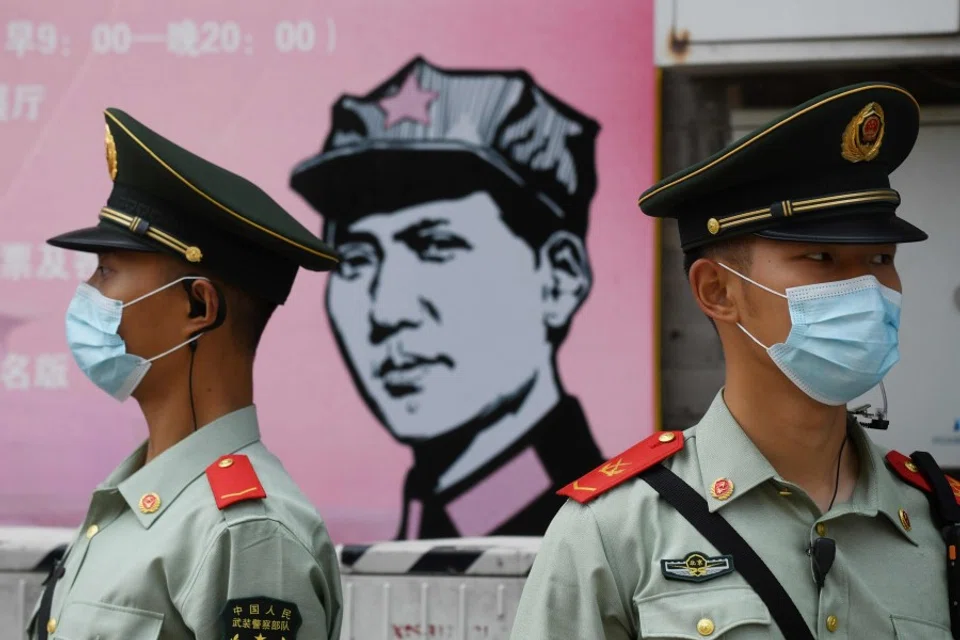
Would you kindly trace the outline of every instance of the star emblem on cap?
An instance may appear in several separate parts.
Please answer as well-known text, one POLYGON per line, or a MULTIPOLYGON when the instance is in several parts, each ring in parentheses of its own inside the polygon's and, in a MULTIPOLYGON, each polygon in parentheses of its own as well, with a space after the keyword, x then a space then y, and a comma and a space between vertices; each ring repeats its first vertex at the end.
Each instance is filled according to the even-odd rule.
POLYGON ((378 104, 385 114, 385 122, 384 126, 387 130, 401 121, 408 120, 425 124, 430 124, 429 106, 439 96, 438 92, 425 90, 421 88, 414 74, 410 73, 406 78, 400 88, 392 95, 381 99, 378 104))

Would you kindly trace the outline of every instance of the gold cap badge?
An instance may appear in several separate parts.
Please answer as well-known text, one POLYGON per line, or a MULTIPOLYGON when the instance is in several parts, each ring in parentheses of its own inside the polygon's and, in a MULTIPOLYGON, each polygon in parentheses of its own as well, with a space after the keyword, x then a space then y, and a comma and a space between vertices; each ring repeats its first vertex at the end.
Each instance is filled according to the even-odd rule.
POLYGON ((111 180, 115 180, 118 170, 118 166, 117 151, 113 137, 108 124, 105 124, 105 139, 106 157, 108 170, 111 180))
POLYGON ((843 133, 841 147, 841 153, 843 158, 853 163, 874 160, 879 153, 885 131, 885 125, 884 112, 878 103, 872 101, 862 109, 848 124, 843 133))

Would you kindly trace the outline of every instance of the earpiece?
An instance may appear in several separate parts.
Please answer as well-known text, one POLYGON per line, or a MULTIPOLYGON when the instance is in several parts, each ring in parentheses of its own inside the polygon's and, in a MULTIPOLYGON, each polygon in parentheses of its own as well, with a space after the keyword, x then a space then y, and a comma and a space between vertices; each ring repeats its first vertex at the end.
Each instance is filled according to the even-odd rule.
MULTIPOLYGON (((195 296, 192 287, 193 280, 184 280, 182 283, 187 294, 190 306, 189 317, 192 318, 200 317, 206 314, 207 309, 205 302, 195 296)), ((204 333, 211 331, 217 328, 223 324, 225 320, 227 311, 226 303, 226 299, 221 289, 215 283, 211 283, 216 291, 218 298, 217 315, 212 324, 201 331, 204 333)), ((196 342, 190 344, 195 347, 196 342)))
POLYGON ((204 302, 196 297, 193 292, 192 287, 193 280, 184 280, 182 284, 187 294, 190 306, 189 317, 192 318, 204 316, 206 312, 206 306, 204 302))

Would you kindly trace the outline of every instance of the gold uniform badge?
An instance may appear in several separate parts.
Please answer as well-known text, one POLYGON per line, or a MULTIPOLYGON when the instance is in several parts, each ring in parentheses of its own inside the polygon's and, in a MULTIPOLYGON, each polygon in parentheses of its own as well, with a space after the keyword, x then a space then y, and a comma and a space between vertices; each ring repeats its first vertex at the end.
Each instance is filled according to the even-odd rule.
POLYGON ((852 163, 868 162, 876 158, 879 153, 885 131, 885 122, 883 110, 877 102, 871 102, 862 109, 848 124, 843 133, 841 147, 842 157, 852 163))
POLYGON ((115 180, 118 170, 117 150, 115 144, 115 142, 108 124, 105 124, 105 139, 106 157, 108 170, 111 180, 115 180))

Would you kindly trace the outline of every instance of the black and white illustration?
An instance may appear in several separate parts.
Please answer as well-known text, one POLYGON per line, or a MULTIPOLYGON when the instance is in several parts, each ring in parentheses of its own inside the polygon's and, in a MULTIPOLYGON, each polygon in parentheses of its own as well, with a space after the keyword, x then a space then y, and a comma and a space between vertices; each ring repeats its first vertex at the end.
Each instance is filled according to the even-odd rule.
POLYGON ((341 251, 344 260, 327 284, 326 305, 333 332, 359 393, 389 434, 412 449, 414 463, 406 475, 398 539, 485 535, 541 535, 563 501, 554 491, 604 462, 579 403, 564 390, 556 356, 592 286, 592 275, 585 243, 590 204, 596 189, 595 147, 600 125, 539 87, 525 71, 441 69, 418 57, 364 97, 343 96, 334 104, 331 129, 319 154, 295 166, 290 184, 323 219, 323 237, 341 251))

